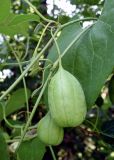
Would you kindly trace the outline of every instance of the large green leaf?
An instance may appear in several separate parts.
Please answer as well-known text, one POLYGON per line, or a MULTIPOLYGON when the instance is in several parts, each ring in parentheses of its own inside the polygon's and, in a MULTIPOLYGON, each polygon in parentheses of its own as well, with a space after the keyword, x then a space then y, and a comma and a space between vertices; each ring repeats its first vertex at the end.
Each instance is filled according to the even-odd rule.
MULTIPOLYGON (((70 72, 76 77, 77 77, 81 84, 83 88, 86 98, 88 108, 89 107, 91 107, 94 103, 96 99, 99 94, 101 89, 107 78, 112 71, 114 66, 114 13, 114 0, 108 1, 110 0, 106 0, 105 3, 104 9, 98 21, 84 34, 82 36, 78 42, 77 42, 71 47, 63 58, 62 61, 64 68, 70 72)), ((76 35, 77 30, 76 25, 77 24, 72 24, 72 25, 65 28, 62 32, 63 32, 58 40, 58 42, 61 52, 62 53, 68 45, 68 41, 70 42, 69 43, 73 40, 76 35), (69 33, 70 30, 70 35, 69 33), (62 34, 65 33, 67 34, 62 34)), ((49 53, 49 54, 48 58, 52 60, 53 62, 58 56, 55 46, 54 44, 49 53)))
POLYGON ((16 34, 22 34, 26 36, 27 36, 28 32, 29 22, 34 21, 40 22, 39 21, 39 17, 37 15, 31 14, 26 14, 18 15, 10 13, 6 19, 1 23, 0 24, 0 33, 1 33, 12 36, 16 34))
POLYGON ((10 4, 11 6, 10 2, 11 4, 10 0, 2 0, 4 1, 0 0, 0 23, 5 20, 8 16, 10 12, 10 4))
POLYGON ((38 21, 39 23, 40 20, 38 16, 39 15, 31 14, 23 14, 19 15, 14 15, 12 19, 9 23, 10 26, 12 26, 26 22, 31 21, 38 21))
MULTIPOLYGON (((13 93, 8 101, 6 106, 5 107, 5 112, 6 116, 7 116, 12 113, 24 107, 24 105, 26 101, 25 95, 25 91, 22 87, 21 89, 19 89, 14 92, 13 93)), ((0 120, 4 119, 3 118, 3 112, 1 104, 0 106, 0 120)), ((28 99, 30 96, 30 90, 27 89, 28 99)))
POLYGON ((42 159, 44 155, 46 150, 45 151, 45 146, 41 141, 40 142, 38 138, 34 138, 33 140, 24 142, 22 143, 18 151, 18 159, 21 160, 42 160, 42 159))
POLYGON ((3 160, 9 160, 9 158, 7 146, 3 135, 1 131, 0 132, 0 159, 3 160))

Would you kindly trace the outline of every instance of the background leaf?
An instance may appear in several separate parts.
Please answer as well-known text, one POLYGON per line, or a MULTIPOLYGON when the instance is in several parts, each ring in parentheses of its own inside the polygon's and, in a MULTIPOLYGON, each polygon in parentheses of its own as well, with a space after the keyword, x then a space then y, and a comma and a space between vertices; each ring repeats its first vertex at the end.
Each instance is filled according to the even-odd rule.
POLYGON ((0 2, 0 23, 5 20, 8 16, 10 12, 10 8, 11 4, 10 0, 6 0, 2 1, 2 0, 0 2))
MULTIPOLYGON (((106 0, 108 1, 105 1, 105 6, 102 14, 97 22, 86 33, 71 47, 63 58, 62 61, 64 68, 74 75, 76 77, 77 77, 81 84, 85 93, 88 108, 89 107, 91 107, 94 103, 98 96, 100 92, 102 87, 109 75, 112 71, 114 66, 114 33, 114 15, 113 17, 114 11, 112 3, 113 4, 114 4, 114 0, 110 1, 106 0)), ((72 41, 77 34, 77 31, 76 24, 72 24, 72 25, 67 27, 63 30, 61 35, 59 39, 58 40, 58 44, 62 53, 68 45, 69 44, 65 42, 67 41, 72 41), (70 30, 70 34, 68 34, 69 32, 70 30)), ((55 61, 58 56, 55 46, 54 44, 50 51, 48 58, 52 60, 53 61, 55 61)))
POLYGON ((0 159, 3 160, 9 160, 9 158, 7 146, 5 140, 1 131, 0 132, 0 159))
POLYGON ((42 160, 42 159, 44 155, 46 150, 45 149, 45 145, 40 141, 39 140, 37 137, 35 138, 30 141, 23 142, 20 147, 18 151, 18 156, 20 160, 42 160))
POLYGON ((14 15, 12 19, 9 23, 10 26, 19 24, 30 21, 38 21, 39 23, 40 20, 38 16, 39 15, 31 14, 23 14, 21 15, 14 15))
POLYGON ((8 26, 10 27, 6 26, 0 26, 0 33, 11 36, 11 37, 15 35, 16 34, 21 34, 25 36, 29 35, 27 34, 28 28, 28 23, 23 23, 21 24, 18 25, 18 24, 14 26, 8 26))
POLYGON ((0 33, 1 33, 12 36, 16 34, 22 34, 26 36, 28 35, 29 22, 34 21, 40 22, 39 21, 39 17, 37 15, 33 14, 26 14, 18 15, 10 13, 6 19, 5 18, 4 22, 1 23, 0 28, 0 33))
MULTIPOLYGON (((25 101, 26 103, 25 94, 25 90, 22 88, 19 89, 14 92, 13 93, 7 103, 5 110, 6 116, 7 116, 12 113, 24 107, 25 101)), ((4 119, 3 118, 3 112, 1 104, 0 106, 0 120, 4 119)), ((30 96, 30 90, 27 90, 28 95, 28 99, 30 96)))

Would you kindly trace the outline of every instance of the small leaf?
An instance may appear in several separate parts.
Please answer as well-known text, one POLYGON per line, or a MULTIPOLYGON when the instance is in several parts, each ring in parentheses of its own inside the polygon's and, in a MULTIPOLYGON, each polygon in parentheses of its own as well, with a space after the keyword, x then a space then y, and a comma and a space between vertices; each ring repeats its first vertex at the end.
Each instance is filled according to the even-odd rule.
POLYGON ((0 132, 0 159, 3 160, 9 160, 8 150, 7 149, 7 145, 5 141, 4 137, 1 131, 0 132))
POLYGON ((46 149, 45 150, 45 146, 37 137, 29 141, 23 142, 20 147, 17 154, 18 154, 18 156, 20 160, 42 160, 43 157, 45 153, 46 149))
MULTIPOLYGON (((22 87, 22 89, 18 89, 17 91, 13 92, 13 93, 8 101, 6 106, 5 107, 5 112, 6 116, 7 116, 12 113, 24 107, 24 105, 26 101, 25 95, 25 91, 22 87)), ((3 112, 1 104, 0 106, 0 120, 4 119, 3 118, 3 112)), ((30 90, 27 89, 28 99, 30 96, 30 90)))

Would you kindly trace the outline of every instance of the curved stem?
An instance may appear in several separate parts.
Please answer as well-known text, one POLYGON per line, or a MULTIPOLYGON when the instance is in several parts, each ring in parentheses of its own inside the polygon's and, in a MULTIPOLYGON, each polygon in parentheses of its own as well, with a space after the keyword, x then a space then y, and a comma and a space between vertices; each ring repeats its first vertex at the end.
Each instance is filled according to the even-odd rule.
POLYGON ((18 129, 22 129, 22 126, 17 125, 13 125, 7 120, 5 112, 6 104, 4 107, 1 103, 3 112, 3 118, 5 122, 9 127, 18 129))
POLYGON ((5 114, 4 113, 3 118, 5 122, 10 128, 21 129, 22 129, 22 126, 14 125, 11 124, 6 118, 5 114))
MULTIPOLYGON (((90 122, 92 121, 86 120, 84 120, 88 123, 94 128, 94 123, 90 122)), ((96 132, 99 133, 100 133, 98 129, 99 128, 96 128, 96 132)), ((92 129, 92 131, 93 131, 93 130, 92 129)), ((95 130, 94 129, 94 131, 95 131, 95 130)))
POLYGON ((41 43, 43 37, 48 27, 51 23, 50 21, 45 27, 41 35, 36 48, 33 55, 33 58, 36 57, 37 51, 41 43))
POLYGON ((26 49, 25 54, 22 58, 23 61, 26 57, 27 57, 29 48, 30 38, 30 37, 27 38, 26 49))
POLYGON ((53 159, 54 160, 56 160, 56 157, 54 152, 52 146, 49 146, 53 159))
MULTIPOLYGON (((24 76, 23 78, 23 82, 25 93, 25 97, 27 109, 27 118, 29 118, 29 109, 28 98, 27 87, 26 82, 24 76)), ((21 67, 20 61, 16 55, 15 53, 15 56, 19 64, 19 67, 22 75, 23 71, 22 66, 21 67)))
POLYGON ((49 65, 46 67, 45 68, 43 72, 42 83, 40 87, 33 91, 32 95, 31 93, 31 98, 35 96, 38 91, 43 87, 45 81, 44 77, 46 69, 47 69, 51 66, 49 65))
POLYGON ((55 37, 52 31, 52 28, 51 30, 51 34, 56 46, 59 57, 59 66, 62 66, 61 59, 61 54, 59 46, 55 37))
POLYGON ((67 26, 71 24, 76 23, 82 21, 97 20, 97 18, 89 17, 87 18, 85 18, 73 20, 69 22, 62 25, 61 24, 61 29, 62 29, 67 26))
MULTIPOLYGON (((74 43, 78 41, 82 35, 90 29, 93 25, 92 25, 90 26, 89 27, 82 30, 73 40, 72 42, 71 40, 71 42, 61 55, 61 59, 71 47, 74 43)), ((57 59, 54 64, 53 67, 54 68, 56 68, 59 62, 59 60, 57 59)))
MULTIPOLYGON (((29 119, 29 110, 28 97, 27 88, 26 84, 25 77, 23 77, 23 82, 25 93, 25 97, 27 109, 27 115, 29 119)), ((23 71, 20 61, 20 60, 13 49, 10 45, 6 38, 5 39, 5 40, 8 46, 11 50, 15 57, 18 63, 20 70, 20 71, 22 75, 23 71)))
POLYGON ((52 22, 57 23, 55 21, 51 20, 48 19, 43 16, 36 8, 32 3, 27 0, 24 0, 36 13, 41 19, 47 22, 52 22))
POLYGON ((50 72, 50 74, 48 76, 47 80, 46 80, 42 89, 38 97, 38 99, 37 99, 32 111, 28 120, 26 124, 22 135, 19 143, 17 147, 15 152, 17 152, 22 142, 28 128, 34 115, 39 103, 42 96, 44 92, 46 87, 47 87, 48 82, 51 76, 52 72, 50 72))

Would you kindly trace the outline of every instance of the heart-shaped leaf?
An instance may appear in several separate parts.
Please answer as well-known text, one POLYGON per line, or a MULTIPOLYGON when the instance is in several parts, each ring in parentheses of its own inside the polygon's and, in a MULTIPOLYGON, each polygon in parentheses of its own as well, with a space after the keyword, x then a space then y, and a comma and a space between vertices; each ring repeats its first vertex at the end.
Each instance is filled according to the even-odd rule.
MULTIPOLYGON (((83 88, 86 98, 88 108, 89 107, 91 107, 95 102, 100 92, 100 91, 106 80, 112 71, 114 66, 114 13, 114 7, 113 9, 114 0, 108 1, 110 0, 106 0, 105 3, 104 9, 100 17, 96 23, 85 33, 84 33, 78 41, 72 45, 63 58, 62 61, 64 68, 74 75, 76 77, 77 77, 81 84, 83 88)), ((61 36, 59 37, 57 42, 60 48, 61 53, 64 53, 63 52, 70 43, 70 42, 74 40, 75 36, 79 33, 80 29, 77 29, 76 24, 72 24, 63 29, 61 36)), ((49 53, 49 54, 48 58, 53 61, 55 61, 56 60, 58 56, 56 47, 53 45, 49 53)), ((47 72, 46 75, 48 74, 47 72)))
POLYGON ((42 160, 42 159, 44 155, 46 150, 45 151, 45 146, 37 137, 33 139, 34 140, 24 142, 22 143, 18 151, 18 156, 20 160, 29 160, 27 159, 32 160, 42 160))

